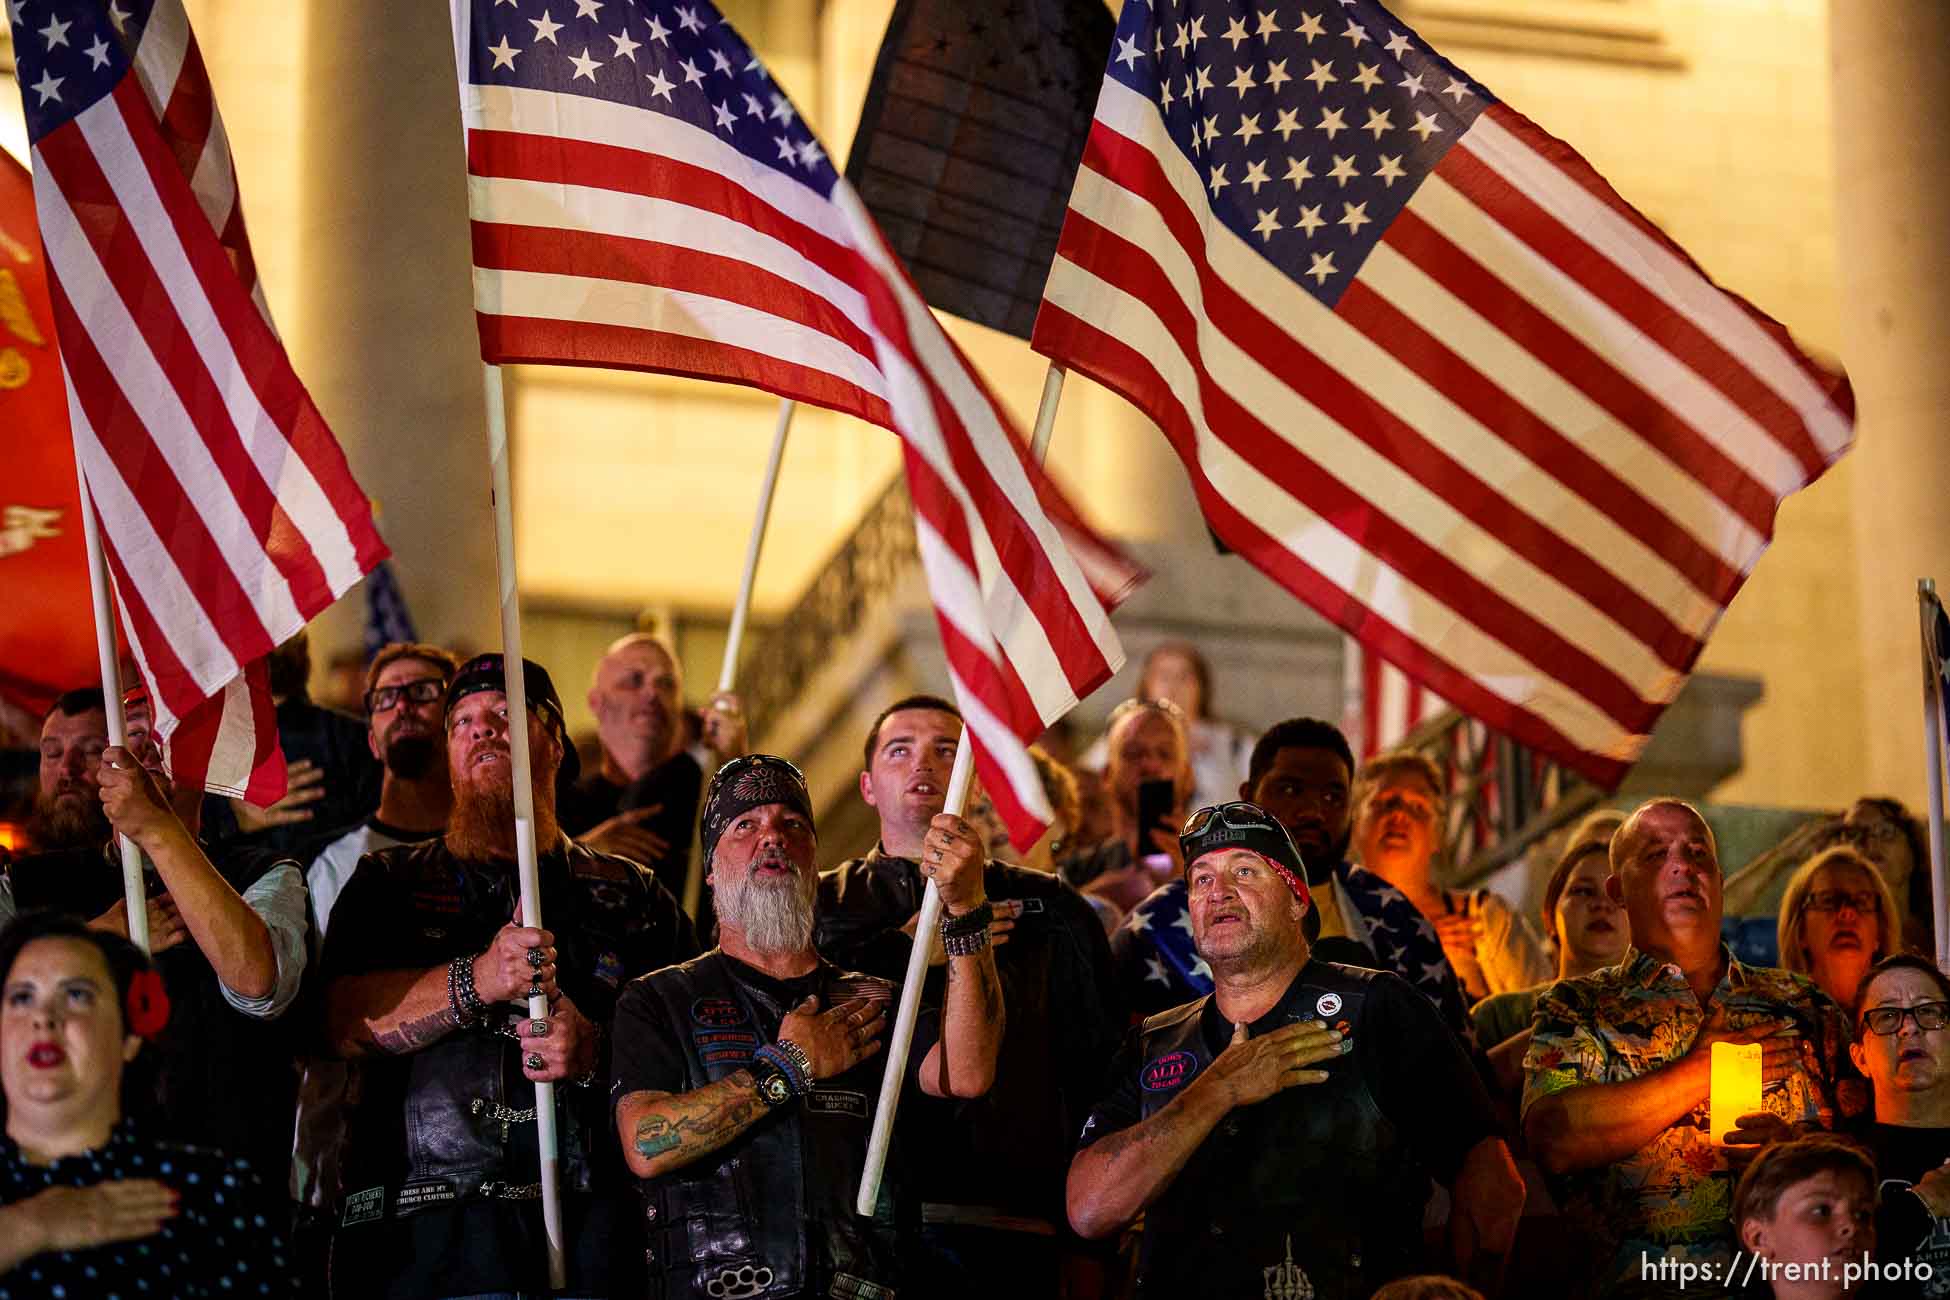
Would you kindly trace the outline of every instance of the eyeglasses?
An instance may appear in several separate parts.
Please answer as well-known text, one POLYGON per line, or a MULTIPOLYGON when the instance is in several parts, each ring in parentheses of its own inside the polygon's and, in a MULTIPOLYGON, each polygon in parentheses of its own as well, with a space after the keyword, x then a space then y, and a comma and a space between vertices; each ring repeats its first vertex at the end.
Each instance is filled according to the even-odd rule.
POLYGON ((401 684, 378 687, 369 692, 366 700, 368 711, 374 714, 392 709, 398 705, 402 697, 416 704, 428 704, 439 700, 445 693, 448 683, 444 678, 424 678, 401 684))
POLYGON ((1279 828, 1279 823, 1257 805, 1246 801, 1233 801, 1199 809, 1186 821, 1181 831, 1181 838, 1195 838, 1206 830, 1215 819, 1225 827, 1238 830, 1279 828))
POLYGON ((1879 913, 1880 901, 1874 890, 1847 891, 1843 890, 1824 890, 1808 893, 1803 904, 1804 910, 1823 913, 1838 912, 1846 907, 1860 913, 1879 913))
POLYGON ((1886 1006, 1866 1010, 1863 1014, 1863 1023, 1868 1030, 1879 1035, 1890 1036, 1898 1033, 1906 1017, 1914 1020, 1920 1031, 1940 1030, 1950 1023, 1950 1002, 1932 1001, 1909 1007, 1886 1006))

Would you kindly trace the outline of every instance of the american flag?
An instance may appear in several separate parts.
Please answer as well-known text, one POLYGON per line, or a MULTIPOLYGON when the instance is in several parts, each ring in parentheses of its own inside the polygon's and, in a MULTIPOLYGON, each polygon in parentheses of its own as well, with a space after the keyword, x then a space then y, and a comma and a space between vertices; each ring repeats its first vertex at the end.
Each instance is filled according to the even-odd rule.
POLYGON ((170 745, 175 779, 266 803, 282 794, 284 778, 261 660, 386 554, 341 451, 294 373, 264 313, 227 142, 181 0, 9 0, 17 68, 32 149, 37 213, 47 258, 74 441, 97 515, 129 645, 151 690, 156 736, 170 745))
POLYGON ((389 644, 416 642, 418 638, 405 598, 390 561, 381 561, 367 576, 364 583, 367 613, 363 634, 365 656, 368 662, 389 644))
POLYGON ((453 8, 469 164, 477 310, 485 359, 653 369, 737 382, 862 416, 900 433, 919 540, 953 684, 973 741, 977 773, 1019 844, 1035 840, 1052 815, 1024 745, 1114 672, 1124 658, 1106 611, 1139 577, 1129 561, 1091 532, 1027 452, 1003 411, 934 318, 856 196, 753 52, 710 4, 563 0, 457 0, 453 8))
POLYGON ((1033 346, 1122 393, 1158 422, 1187 466, 1208 519, 1226 542, 1371 649, 1474 718, 1611 786, 1623 775, 1770 537, 1778 502, 1831 465, 1853 438, 1850 389, 1799 352, 1780 326, 1716 285, 1567 147, 1500 102, 1376 3, 1327 1, 1130 0, 1125 7, 1033 346))

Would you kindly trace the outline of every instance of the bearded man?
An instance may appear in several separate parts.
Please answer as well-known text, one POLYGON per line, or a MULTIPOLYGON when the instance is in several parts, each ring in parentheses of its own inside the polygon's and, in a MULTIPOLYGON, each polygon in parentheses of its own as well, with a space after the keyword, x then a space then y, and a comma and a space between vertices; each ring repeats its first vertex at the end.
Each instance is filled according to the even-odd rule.
POLYGON ((28 841, 36 851, 45 852, 103 845, 110 837, 110 828, 100 800, 99 766, 107 742, 105 700, 99 687, 71 690, 58 697, 43 722, 39 744, 39 784, 33 810, 26 827, 28 841))
POLYGON ((569 842, 557 826, 554 797, 558 772, 576 767, 558 696, 544 669, 524 661, 541 906, 550 930, 520 926, 513 779, 502 656, 488 653, 464 663, 447 688, 444 713, 453 808, 444 837, 366 855, 336 902, 323 954, 327 1032, 339 1054, 361 1060, 362 1084, 343 1155, 344 1194, 332 1250, 332 1294, 368 1300, 548 1291, 533 1082, 555 1081, 569 1290, 574 1295, 634 1295, 641 1275, 641 1232, 626 1206, 628 1181, 606 1129, 607 1023, 624 981, 697 952, 694 931, 672 896, 640 865, 569 842), (529 1020, 526 998, 546 994, 550 1015, 529 1020))
MULTIPOLYGON (((871 1218, 854 1212, 883 1066, 879 1055, 894 985, 844 971, 823 960, 814 947, 817 841, 804 777, 785 759, 753 754, 722 767, 706 795, 701 833, 719 918, 720 949, 632 984, 616 1009, 614 1126, 643 1194, 650 1293, 671 1300, 826 1297, 891 1298, 902 1285, 900 1266, 918 1218, 914 1201, 898 1193, 898 1152, 871 1218)), ((994 912, 985 895, 982 840, 961 817, 938 814, 917 849, 920 873, 936 883, 945 906, 940 931, 948 965, 944 1008, 920 1013, 909 1061, 909 1083, 932 1097, 979 1098, 992 1084, 1004 1028, 1002 990, 990 944, 994 912)))

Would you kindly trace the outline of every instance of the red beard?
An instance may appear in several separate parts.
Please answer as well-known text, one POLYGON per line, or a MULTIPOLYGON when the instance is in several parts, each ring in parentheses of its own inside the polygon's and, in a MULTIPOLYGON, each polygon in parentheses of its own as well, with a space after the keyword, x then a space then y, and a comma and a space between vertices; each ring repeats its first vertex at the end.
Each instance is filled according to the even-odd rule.
MULTIPOLYGON (((514 799, 511 781, 466 781, 454 782, 453 805, 445 838, 448 849, 462 860, 513 860, 516 856, 514 799)), ((555 812, 554 783, 557 765, 543 752, 531 753, 531 782, 535 815, 534 834, 538 853, 546 852, 561 836, 555 812)))

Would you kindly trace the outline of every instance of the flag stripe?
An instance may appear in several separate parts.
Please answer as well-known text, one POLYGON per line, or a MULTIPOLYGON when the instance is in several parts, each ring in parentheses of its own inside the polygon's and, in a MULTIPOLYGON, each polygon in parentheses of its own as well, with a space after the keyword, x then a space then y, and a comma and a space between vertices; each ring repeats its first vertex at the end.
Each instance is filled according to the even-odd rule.
MULTIPOLYGON (((1340 306, 1341 314, 1371 339, 1398 341, 1405 364, 1474 419, 1464 429, 1496 478, 1534 493, 1543 516, 1581 530, 1581 545, 1599 553, 1613 553, 1614 547, 1630 552, 1648 570, 1645 598, 1668 612, 1679 625, 1690 628, 1710 622, 1717 612, 1699 593, 1722 593, 1740 578, 1668 514, 1529 409, 1522 401, 1442 341, 1459 336, 1425 313, 1420 320, 1377 289, 1373 277, 1351 285, 1340 306), (1499 456, 1498 443, 1507 443, 1519 456, 1499 456)), ((1417 292, 1423 304, 1440 293, 1431 286, 1417 292)), ((1450 427, 1446 424, 1424 424, 1434 435, 1450 427)), ((1373 260, 1389 261, 1385 244, 1373 260)))
MULTIPOLYGON (((1089 271, 1080 249, 1116 264, 1141 306, 1129 313, 1130 329, 1157 329, 1147 346, 1167 348, 1193 370, 1184 377, 1215 416, 1224 441, 1325 517, 1359 520, 1363 539, 1424 585, 1438 586, 1482 627, 1506 627, 1517 617, 1544 636, 1554 662, 1561 655, 1584 687, 1620 720, 1630 717, 1639 693, 1654 695, 1666 686, 1671 665, 1662 665, 1593 598, 1559 581, 1562 559, 1546 554, 1526 558, 1495 533, 1470 527, 1446 498, 1458 485, 1440 480, 1429 484, 1377 453, 1346 426, 1376 419, 1378 401, 1297 355, 1260 311, 1240 297, 1205 258, 1226 251, 1229 232, 1213 231, 1211 247, 1186 244, 1166 231, 1177 226, 1198 240, 1197 227, 1148 152, 1132 148, 1099 127, 1072 200, 1072 223, 1091 232, 1059 243, 1063 256, 1089 271), (1140 188, 1147 202, 1125 221, 1124 233, 1140 236, 1135 245, 1093 223, 1093 212, 1114 207, 1121 188, 1098 173, 1099 159, 1119 168, 1123 183, 1140 188), (1460 546, 1480 556, 1496 555, 1509 573, 1501 584, 1463 570, 1449 555, 1460 546), (1393 493, 1406 503, 1396 516, 1362 508, 1363 503, 1393 493), (1200 329, 1189 302, 1199 302, 1227 327, 1200 329), (1548 625, 1519 612, 1526 602, 1545 612, 1548 625), (1275 376, 1291 376, 1309 388, 1306 398, 1275 376), (1255 352, 1242 351, 1231 335, 1254 339, 1255 352), (1602 663, 1616 663, 1624 678, 1602 663)), ((1316 336, 1344 326, 1332 321, 1311 326, 1316 336)))
POLYGON ((720 297, 754 311, 768 311, 785 321, 823 333, 860 355, 864 367, 872 366, 872 339, 851 320, 832 311, 828 300, 801 290, 790 276, 771 269, 746 249, 718 250, 699 239, 695 246, 632 238, 620 234, 518 223, 509 218, 497 223, 476 223, 473 228, 474 265, 481 270, 518 272, 559 277, 582 277, 650 287, 662 286, 687 295, 720 297))
MULTIPOLYGON (((1340 626, 1428 684, 1457 707, 1533 747, 1586 754, 1597 779, 1614 783, 1644 739, 1591 706, 1585 694, 1557 686, 1529 662, 1458 614, 1448 603, 1368 554, 1293 497, 1270 484, 1249 461, 1222 453, 1224 445, 1192 424, 1168 380, 1154 366, 1155 355, 1092 325, 1061 300, 1079 282, 1059 252, 1037 325, 1038 347, 1078 359, 1080 372, 1121 392, 1160 395, 1161 429, 1186 462, 1205 517, 1229 546, 1340 626), (1467 672, 1407 636, 1401 628, 1433 625, 1445 626, 1444 645, 1467 672)), ((1098 315, 1099 302, 1086 307, 1098 315)))
POLYGON ((1521 116, 1494 105, 1467 138, 1466 146, 1499 174, 1512 178, 1543 203, 1564 227, 1583 232, 1617 251, 1614 263, 1683 316, 1701 328, 1791 405, 1820 450, 1811 478, 1851 444, 1854 406, 1847 386, 1794 346, 1786 330, 1738 296, 1712 284, 1688 255, 1625 201, 1589 166, 1521 116))
POLYGON ((1714 513, 1714 503, 1746 526, 1722 544, 1721 559, 1730 562, 1764 540, 1772 528, 1772 494, 1741 464, 1701 434, 1654 393, 1612 367, 1604 357, 1568 331, 1413 212, 1404 212, 1376 252, 1383 285, 1388 283, 1389 254, 1397 254, 1458 300, 1477 304, 1487 326, 1481 334, 1506 340, 1510 351, 1535 357, 1536 363, 1607 414, 1639 444, 1649 449, 1639 473, 1655 475, 1667 498, 1705 499, 1701 512, 1714 513))
MULTIPOLYGON (((1524 252, 1557 269, 1565 283, 1610 308, 1624 325, 1641 333, 1692 377, 1689 382, 1715 391, 1747 420, 1728 426, 1765 447, 1777 447, 1779 459, 1797 463, 1806 480, 1819 473, 1825 462, 1788 404, 1705 331, 1620 269, 1607 248, 1587 243, 1580 234, 1560 223, 1525 193, 1503 183, 1473 154, 1469 135, 1443 161, 1426 192, 1431 198, 1469 205, 1522 246, 1524 252)), ((1439 210, 1451 211, 1445 201, 1439 210)))
POLYGON ((743 383, 780 396, 848 413, 883 427, 891 427, 892 417, 884 400, 864 393, 860 386, 838 381, 828 372, 713 338, 602 323, 479 311, 477 321, 484 356, 509 364, 555 364, 653 370, 705 380, 743 383))

